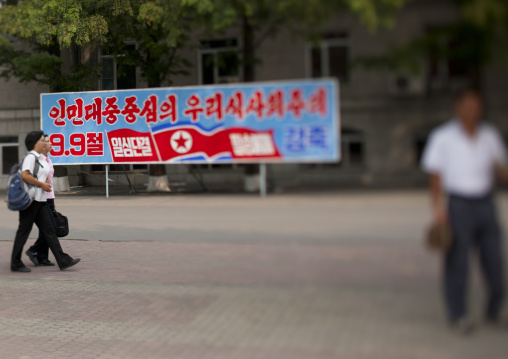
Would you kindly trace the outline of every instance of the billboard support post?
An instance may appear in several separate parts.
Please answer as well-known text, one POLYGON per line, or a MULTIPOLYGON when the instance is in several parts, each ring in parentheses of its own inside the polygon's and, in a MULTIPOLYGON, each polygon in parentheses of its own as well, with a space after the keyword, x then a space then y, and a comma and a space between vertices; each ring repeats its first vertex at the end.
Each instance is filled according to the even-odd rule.
POLYGON ((106 182, 106 198, 109 198, 109 168, 109 164, 106 164, 105 168, 106 182))
POLYGON ((266 176, 267 178, 267 170, 266 165, 265 163, 261 163, 259 166, 260 172, 260 196, 263 197, 261 198, 266 197, 267 189, 266 176))

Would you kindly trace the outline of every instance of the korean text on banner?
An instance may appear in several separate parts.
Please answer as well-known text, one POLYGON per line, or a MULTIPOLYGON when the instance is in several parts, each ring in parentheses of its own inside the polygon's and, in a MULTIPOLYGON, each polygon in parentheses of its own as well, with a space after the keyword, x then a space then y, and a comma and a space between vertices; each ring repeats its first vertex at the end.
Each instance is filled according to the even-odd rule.
POLYGON ((166 163, 303 162, 334 162, 340 159, 338 85, 335 80, 300 81, 175 88, 157 88, 115 91, 41 94, 41 119, 43 131, 49 134, 53 147, 51 154, 54 164, 166 163))

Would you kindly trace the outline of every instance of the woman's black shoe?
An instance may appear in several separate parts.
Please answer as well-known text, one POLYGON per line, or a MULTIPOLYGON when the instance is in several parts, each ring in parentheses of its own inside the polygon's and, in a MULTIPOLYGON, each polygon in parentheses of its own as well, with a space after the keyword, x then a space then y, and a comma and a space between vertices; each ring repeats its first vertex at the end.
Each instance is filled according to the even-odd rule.
POLYGON ((22 272, 26 273, 31 272, 31 269, 30 269, 25 266, 21 266, 17 267, 11 267, 11 271, 14 272, 22 272))
POLYGON ((25 253, 33 263, 36 266, 40 265, 39 264, 38 257, 37 259, 36 253, 30 251, 30 249, 28 249, 25 253))
POLYGON ((45 258, 43 259, 37 261, 39 261, 39 265, 42 266, 53 266, 56 265, 52 262, 48 260, 50 259, 45 258))
POLYGON ((62 266, 60 266, 60 270, 64 270, 69 268, 73 266, 79 262, 80 260, 80 258, 75 258, 71 260, 71 261, 66 264, 62 266))

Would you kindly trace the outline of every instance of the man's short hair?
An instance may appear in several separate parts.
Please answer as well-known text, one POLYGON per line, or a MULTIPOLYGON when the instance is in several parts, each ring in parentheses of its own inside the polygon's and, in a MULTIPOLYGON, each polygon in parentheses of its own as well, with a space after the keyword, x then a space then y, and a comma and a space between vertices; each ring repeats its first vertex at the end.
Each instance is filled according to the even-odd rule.
POLYGON ((483 102, 483 97, 481 93, 478 89, 474 88, 465 88, 456 92, 455 96, 454 97, 454 104, 457 104, 465 98, 470 96, 474 96, 482 102, 483 102))
POLYGON ((30 151, 34 149, 34 147, 43 135, 44 134, 43 131, 38 130, 36 131, 32 131, 27 134, 25 138, 25 145, 28 151, 30 151))

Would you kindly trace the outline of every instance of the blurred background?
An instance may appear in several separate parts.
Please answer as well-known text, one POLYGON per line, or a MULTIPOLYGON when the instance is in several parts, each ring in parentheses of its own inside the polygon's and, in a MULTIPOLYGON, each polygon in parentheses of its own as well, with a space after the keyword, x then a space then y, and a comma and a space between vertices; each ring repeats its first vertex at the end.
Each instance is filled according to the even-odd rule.
MULTIPOLYGON (((508 358, 506 334, 481 325, 477 334, 468 339, 452 334, 447 325, 440 291, 441 257, 425 250, 423 238, 431 217, 426 177, 418 164, 431 129, 451 118, 454 92, 468 86, 480 89, 486 100, 486 116, 508 137, 506 93, 508 89, 508 1, 499 0, 0 0, 0 191, 4 194, 10 167, 24 157, 26 133, 41 128, 40 93, 186 86, 336 77, 339 83, 341 161, 337 163, 267 164, 268 198, 242 194, 259 190, 259 166, 236 164, 109 165, 112 198, 104 199, 105 165, 55 166, 56 209, 69 217, 70 235, 61 241, 66 252, 83 259, 74 269, 62 273, 50 267, 33 267, 29 276, 7 270, 18 214, 0 205, 0 358, 218 358, 303 358, 405 359, 410 358, 508 358)), ((471 283, 471 314, 480 320, 484 297, 481 278, 475 265, 471 283)), ((508 224, 508 196, 502 192, 498 199, 501 223, 508 224)), ((35 226, 27 244, 32 244, 38 233, 35 226)))
MULTIPOLYGON (((328 164, 268 164, 268 186, 271 191, 299 188, 412 188, 422 186, 427 182, 418 165, 430 130, 451 117, 451 99, 455 90, 468 86, 479 87, 486 97, 487 117, 506 134, 508 129, 504 116, 506 112, 507 63, 508 7, 505 1, 457 0, 360 0, 308 1, 226 0, 106 1, 96 2, 72 1, 28 1, 2 0, 0 12, 0 167, 0 187, 5 188, 8 170, 25 152, 22 141, 26 133, 40 127, 39 94, 52 92, 124 89, 169 86, 190 86, 244 82, 333 77, 339 80, 341 162, 328 164)), ((251 165, 131 165, 111 165, 110 176, 117 183, 130 184, 139 190, 170 188, 174 191, 256 191, 258 168, 251 165), (153 178, 163 182, 164 186, 153 187, 153 178)), ((104 165, 57 167, 55 189, 65 191, 71 186, 104 186, 104 165)))

